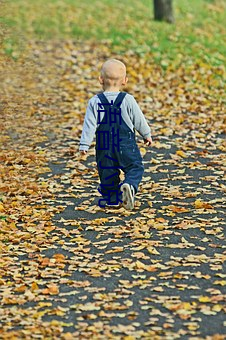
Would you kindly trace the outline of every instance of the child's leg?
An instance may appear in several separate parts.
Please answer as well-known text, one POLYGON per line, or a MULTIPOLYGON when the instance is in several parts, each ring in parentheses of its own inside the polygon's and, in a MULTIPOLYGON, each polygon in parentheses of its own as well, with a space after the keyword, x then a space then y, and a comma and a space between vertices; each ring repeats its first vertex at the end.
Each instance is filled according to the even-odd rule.
POLYGON ((142 158, 139 150, 136 144, 134 143, 135 144, 124 146, 126 145, 122 145, 120 149, 120 165, 124 166, 123 167, 123 170, 125 174, 125 178, 124 183, 126 183, 130 184, 134 187, 135 191, 135 195, 137 193, 139 184, 141 182, 144 171, 144 167, 142 162, 142 158))
POLYGON ((109 194, 110 196, 110 202, 117 202, 119 197, 121 199, 120 193, 120 189, 119 185, 120 181, 120 173, 119 166, 118 162, 114 156, 114 154, 108 151, 103 152, 105 153, 101 152, 97 153, 96 159, 97 161, 97 165, 100 181, 100 192, 102 195, 104 199, 108 199, 109 202, 109 194), (113 160, 115 159, 116 161, 113 160))

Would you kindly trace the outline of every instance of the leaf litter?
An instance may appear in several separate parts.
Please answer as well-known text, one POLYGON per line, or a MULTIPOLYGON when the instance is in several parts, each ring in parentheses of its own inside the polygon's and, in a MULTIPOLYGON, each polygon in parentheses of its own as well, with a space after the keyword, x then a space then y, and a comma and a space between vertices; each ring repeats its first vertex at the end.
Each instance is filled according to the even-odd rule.
POLYGON ((84 44, 68 40, 64 42, 50 42, 46 44, 35 41, 30 41, 30 55, 15 61, 2 56, 1 73, 5 76, 2 82, 1 125, 0 244, 1 255, 0 284, 1 303, 0 318, 0 337, 6 338, 119 339, 175 339, 186 336, 196 339, 223 339, 223 317, 225 310, 225 275, 223 269, 225 257, 224 230, 224 190, 225 152, 223 97, 224 92, 220 76, 224 74, 221 67, 211 67, 205 63, 185 65, 172 64, 164 71, 154 62, 150 53, 141 56, 130 50, 118 55, 128 66, 128 75, 132 79, 125 90, 134 94, 153 130, 154 143, 152 149, 145 149, 139 137, 138 144, 144 158, 145 174, 136 198, 135 209, 131 211, 99 208, 98 201, 101 195, 97 192, 98 178, 93 146, 87 156, 79 156, 78 147, 87 100, 100 89, 97 80, 99 67, 106 58, 111 57, 109 44, 84 44), (207 326, 211 317, 211 327, 207 326))

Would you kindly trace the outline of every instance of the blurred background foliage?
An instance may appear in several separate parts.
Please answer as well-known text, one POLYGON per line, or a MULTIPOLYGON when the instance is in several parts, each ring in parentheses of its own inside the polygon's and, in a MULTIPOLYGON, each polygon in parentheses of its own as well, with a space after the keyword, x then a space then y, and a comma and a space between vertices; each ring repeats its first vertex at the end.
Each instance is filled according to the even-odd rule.
POLYGON ((24 48, 28 39, 42 40, 51 39, 77 39, 84 42, 92 40, 110 43, 113 52, 119 53, 130 49, 140 54, 151 52, 154 58, 163 68, 173 61, 181 63, 193 60, 201 60, 214 66, 222 65, 226 54, 225 33, 226 11, 226 2, 222 0, 173 0, 175 24, 153 21, 153 0, 125 0, 121 1, 109 0, 85 0, 81 1, 75 0, 6 0, 0 2, 1 45, 4 52, 16 59, 24 48))

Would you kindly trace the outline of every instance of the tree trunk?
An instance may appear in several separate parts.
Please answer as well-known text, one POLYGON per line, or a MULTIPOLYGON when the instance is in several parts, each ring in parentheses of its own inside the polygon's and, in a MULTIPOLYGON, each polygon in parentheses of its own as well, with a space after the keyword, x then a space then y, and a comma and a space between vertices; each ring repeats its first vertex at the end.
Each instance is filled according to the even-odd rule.
POLYGON ((172 0, 154 0, 154 19, 157 20, 162 21, 166 21, 170 23, 174 22, 172 0))

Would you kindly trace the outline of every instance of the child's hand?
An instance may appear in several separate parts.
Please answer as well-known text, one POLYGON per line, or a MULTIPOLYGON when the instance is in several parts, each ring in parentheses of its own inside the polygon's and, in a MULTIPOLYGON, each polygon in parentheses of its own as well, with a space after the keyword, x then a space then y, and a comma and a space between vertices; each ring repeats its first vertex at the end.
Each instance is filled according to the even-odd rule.
POLYGON ((82 155, 84 155, 88 152, 85 150, 81 150, 80 153, 82 155))
POLYGON ((150 146, 152 143, 152 138, 150 137, 146 139, 144 139, 144 141, 145 145, 150 146))

